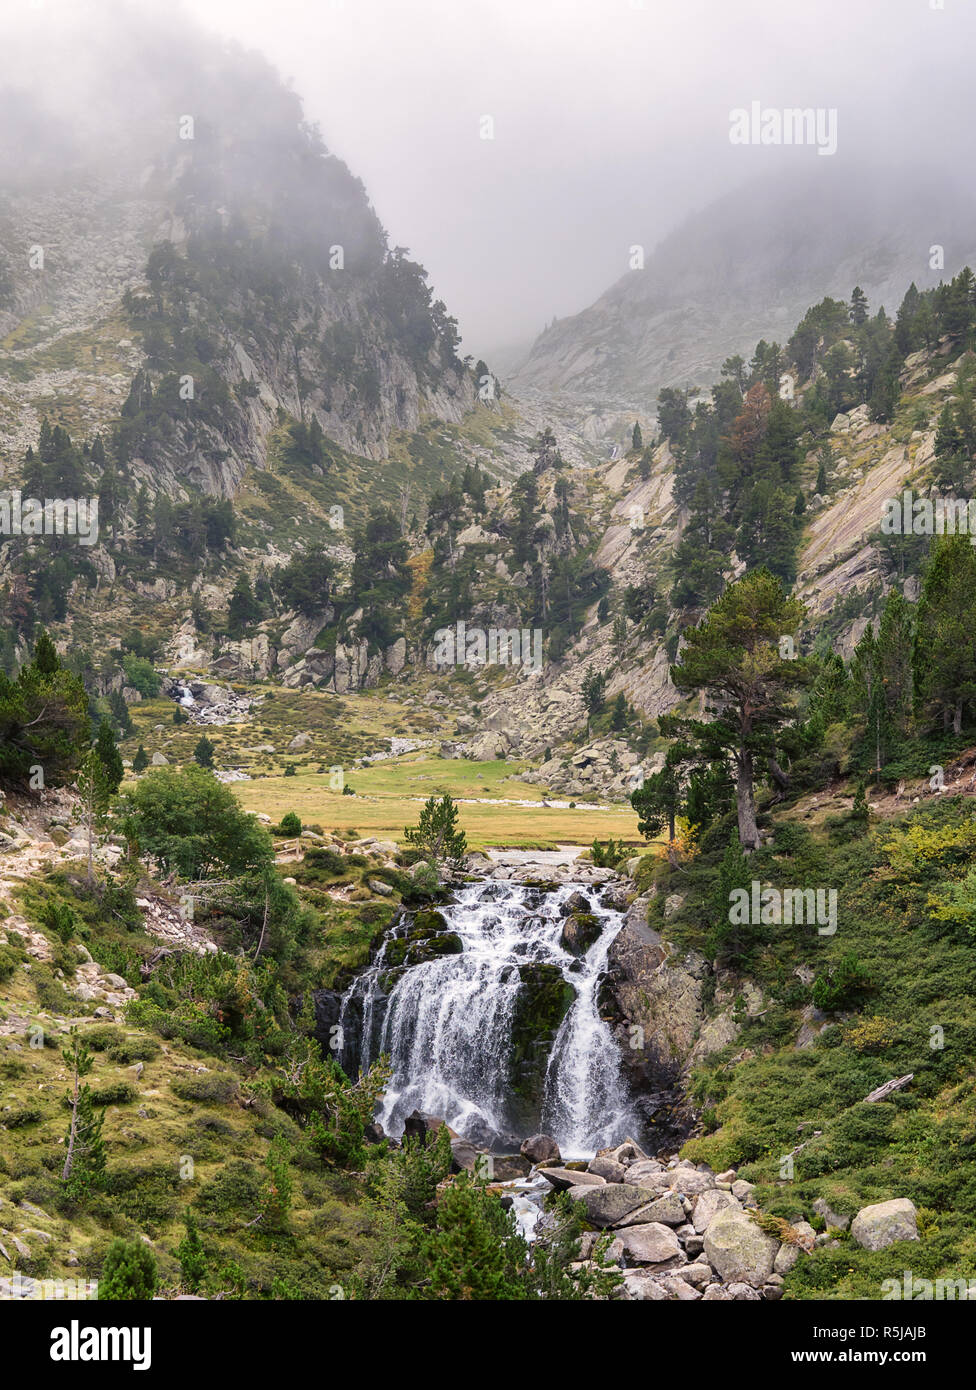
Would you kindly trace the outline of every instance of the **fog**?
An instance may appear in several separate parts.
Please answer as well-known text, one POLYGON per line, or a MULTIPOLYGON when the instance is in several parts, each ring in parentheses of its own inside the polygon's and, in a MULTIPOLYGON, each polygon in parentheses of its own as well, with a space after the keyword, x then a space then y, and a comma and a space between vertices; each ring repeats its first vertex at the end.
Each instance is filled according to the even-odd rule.
POLYGON ((466 350, 480 354, 531 338, 546 322, 583 308, 625 272, 630 245, 652 246, 693 210, 755 177, 804 169, 830 193, 835 173, 870 166, 905 182, 908 199, 915 168, 970 174, 976 13, 966 0, 847 0, 679 0, 271 0, 3 0, 0 70, 5 88, 5 138, 26 168, 42 163, 48 150, 28 96, 72 114, 73 137, 82 156, 97 138, 111 157, 103 120, 110 110, 120 138, 132 95, 181 66, 195 23, 262 53, 289 81, 329 146, 361 178, 392 243, 404 245, 428 268, 437 293, 459 319, 466 350), (837 151, 825 159, 813 146, 732 145, 729 113, 754 102, 766 107, 836 110, 837 151), (154 60, 135 72, 122 60, 127 29, 154 25, 154 60))

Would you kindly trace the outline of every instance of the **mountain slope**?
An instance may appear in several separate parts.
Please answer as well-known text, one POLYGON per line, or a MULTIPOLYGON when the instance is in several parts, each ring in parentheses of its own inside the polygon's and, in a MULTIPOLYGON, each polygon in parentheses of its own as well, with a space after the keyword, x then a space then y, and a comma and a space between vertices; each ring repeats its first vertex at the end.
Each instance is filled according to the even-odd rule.
POLYGON ((749 352, 759 338, 784 342, 809 305, 828 295, 846 298, 859 283, 873 304, 884 304, 892 313, 912 280, 922 289, 930 288, 974 259, 973 194, 930 174, 895 180, 876 172, 826 168, 821 160, 814 173, 754 181, 696 213, 648 254, 644 269, 628 271, 591 306, 548 327, 508 382, 516 394, 548 393, 561 396, 568 409, 601 405, 652 412, 661 386, 710 383, 728 355, 749 352), (945 272, 929 270, 929 246, 938 241, 945 247, 945 272))

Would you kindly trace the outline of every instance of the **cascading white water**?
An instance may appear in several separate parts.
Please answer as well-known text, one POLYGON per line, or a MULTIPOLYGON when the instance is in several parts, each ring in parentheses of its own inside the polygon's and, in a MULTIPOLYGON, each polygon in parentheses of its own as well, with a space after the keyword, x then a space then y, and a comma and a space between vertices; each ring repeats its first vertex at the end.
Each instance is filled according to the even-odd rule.
POLYGON ((576 994, 553 1041, 545 1072, 538 1126, 553 1135, 565 1157, 584 1157, 624 1136, 635 1124, 621 1072, 619 1048, 598 1010, 598 992, 611 943, 622 926, 622 914, 600 905, 592 889, 570 883, 547 893, 516 883, 487 881, 463 887, 455 904, 442 910, 449 929, 460 938, 463 950, 403 969, 387 997, 382 986, 391 969, 385 942, 372 966, 355 981, 344 998, 341 1021, 346 1029, 362 1010, 358 1057, 363 1068, 382 1053, 389 1055, 393 1073, 377 1118, 389 1133, 400 1134, 405 1118, 415 1109, 443 1116, 454 1130, 480 1144, 492 1140, 505 1146, 517 1137, 510 1084, 512 1028, 522 982, 518 967, 532 964, 554 966, 576 994), (559 909, 572 893, 581 893, 603 930, 582 957, 574 956, 559 943, 565 920, 559 909))

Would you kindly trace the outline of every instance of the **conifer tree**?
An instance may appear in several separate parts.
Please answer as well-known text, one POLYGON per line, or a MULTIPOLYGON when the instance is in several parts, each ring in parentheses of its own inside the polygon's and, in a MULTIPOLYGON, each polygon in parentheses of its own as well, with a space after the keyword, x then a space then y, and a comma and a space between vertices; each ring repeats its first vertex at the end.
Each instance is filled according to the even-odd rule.
POLYGON ((780 581, 764 567, 751 572, 728 588, 698 627, 685 630, 686 644, 680 663, 671 668, 672 681, 683 693, 706 692, 720 701, 712 721, 684 720, 674 722, 698 746, 703 761, 713 761, 724 753, 731 755, 736 771, 736 798, 740 843, 749 851, 760 845, 755 802, 755 759, 773 757, 777 732, 794 713, 792 693, 812 680, 810 664, 802 658, 786 659, 779 654, 780 637, 795 633, 806 611, 801 601, 788 597, 780 581))
POLYGON ((962 731, 964 711, 976 712, 976 627, 972 618, 976 609, 976 551, 966 535, 937 537, 924 579, 917 611, 913 666, 915 706, 958 734, 962 731))

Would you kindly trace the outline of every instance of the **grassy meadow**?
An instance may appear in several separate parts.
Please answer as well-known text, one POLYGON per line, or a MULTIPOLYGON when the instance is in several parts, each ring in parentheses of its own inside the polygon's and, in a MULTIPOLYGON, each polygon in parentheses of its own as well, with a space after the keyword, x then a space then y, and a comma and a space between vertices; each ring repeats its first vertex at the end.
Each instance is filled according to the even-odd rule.
POLYGON ((472 849, 491 847, 548 848, 560 843, 589 844, 595 839, 621 838, 639 843, 636 814, 627 805, 605 810, 496 804, 504 800, 540 800, 541 788, 518 781, 518 774, 527 764, 439 759, 418 754, 350 770, 346 778, 355 795, 345 795, 331 787, 329 774, 299 772, 295 775, 267 777, 234 784, 233 788, 246 810, 270 815, 276 823, 287 810, 295 811, 306 825, 320 825, 325 831, 358 831, 360 835, 402 841, 405 826, 417 823, 423 799, 448 793, 461 802, 460 821, 472 849), (477 798, 490 798, 495 804, 477 804, 477 798))

